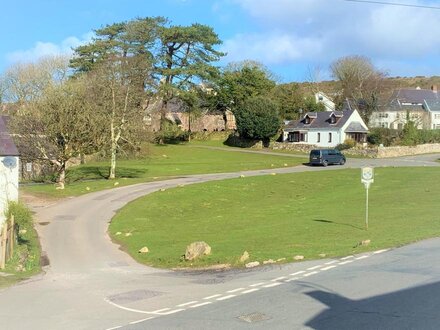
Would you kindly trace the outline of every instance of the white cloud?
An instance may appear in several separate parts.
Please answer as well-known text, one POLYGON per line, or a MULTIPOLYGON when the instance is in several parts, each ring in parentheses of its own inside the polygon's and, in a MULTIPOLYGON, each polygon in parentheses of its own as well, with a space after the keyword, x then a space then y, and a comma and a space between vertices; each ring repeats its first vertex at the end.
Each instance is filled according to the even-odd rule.
MULTIPOLYGON (((390 61, 404 62, 432 58, 440 54, 440 21, 438 17, 439 11, 426 9, 375 4, 365 4, 336 0, 232 0, 237 4, 257 23, 263 33, 241 34, 225 41, 223 50, 229 53, 232 59, 255 58, 266 64, 275 63, 295 63, 299 60, 309 59, 327 64, 337 57, 354 54, 364 55, 372 58, 375 63, 390 61)), ((426 0, 413 0, 410 4, 421 5, 430 5, 426 0)))
POLYGON ((46 56, 61 55, 72 55, 72 49, 86 43, 90 41, 94 33, 87 33, 80 38, 74 37, 69 37, 61 41, 61 43, 57 44, 50 42, 44 42, 38 41, 32 48, 25 50, 20 50, 10 53, 6 55, 7 60, 11 63, 22 62, 33 62, 41 58, 46 56))

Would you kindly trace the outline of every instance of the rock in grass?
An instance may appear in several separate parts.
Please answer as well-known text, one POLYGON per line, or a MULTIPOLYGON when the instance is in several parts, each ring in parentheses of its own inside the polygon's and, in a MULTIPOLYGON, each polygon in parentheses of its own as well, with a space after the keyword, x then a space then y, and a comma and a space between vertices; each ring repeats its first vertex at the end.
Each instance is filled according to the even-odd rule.
POLYGON ((246 176, 244 175, 240 175, 240 178, 244 178, 246 176))
POLYGON ((363 240, 358 244, 361 246, 368 246, 371 242, 371 240, 367 239, 369 240, 363 240))
POLYGON ((246 251, 244 251, 244 252, 240 258, 240 262, 242 262, 242 263, 248 260, 250 256, 249 257, 249 253, 246 251))
POLYGON ((138 253, 148 253, 149 251, 148 247, 145 246, 139 250, 138 253))
POLYGON ((133 236, 132 235, 132 233, 130 232, 126 233, 125 232, 125 237, 133 236))
POLYGON ((20 229, 19 232, 19 234, 26 234, 27 232, 27 230, 25 229, 20 229))
POLYGON ((196 259, 204 255, 209 255, 211 252, 211 248, 206 242, 202 241, 197 241, 199 242, 194 242, 187 246, 185 254, 185 260, 189 261, 192 260, 196 259))
POLYGON ((252 262, 248 263, 244 266, 247 268, 251 268, 259 266, 261 264, 257 261, 252 262))
POLYGON ((122 234, 123 233, 119 231, 114 234, 117 236, 122 234))
POLYGON ((320 258, 325 258, 326 256, 326 254, 322 253, 318 255, 320 258))
POLYGON ((301 255, 297 255, 292 258, 297 261, 305 259, 303 258, 305 257, 301 255))
POLYGON ((268 264, 272 264, 277 262, 272 259, 270 259, 268 260, 263 261, 264 266, 265 265, 268 264))
POLYGON ((278 262, 284 261, 287 259, 285 258, 280 258, 275 261, 278 262))

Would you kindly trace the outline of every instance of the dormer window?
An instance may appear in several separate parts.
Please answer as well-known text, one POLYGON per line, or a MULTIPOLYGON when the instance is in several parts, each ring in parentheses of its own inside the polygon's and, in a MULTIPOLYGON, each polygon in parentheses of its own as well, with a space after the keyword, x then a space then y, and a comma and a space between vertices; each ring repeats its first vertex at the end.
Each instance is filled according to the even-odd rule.
POLYGON ((330 118, 330 122, 331 124, 335 124, 336 123, 336 119, 335 116, 332 115, 330 118))
POLYGON ((309 117, 305 117, 304 121, 306 125, 309 125, 310 123, 310 118, 309 117))

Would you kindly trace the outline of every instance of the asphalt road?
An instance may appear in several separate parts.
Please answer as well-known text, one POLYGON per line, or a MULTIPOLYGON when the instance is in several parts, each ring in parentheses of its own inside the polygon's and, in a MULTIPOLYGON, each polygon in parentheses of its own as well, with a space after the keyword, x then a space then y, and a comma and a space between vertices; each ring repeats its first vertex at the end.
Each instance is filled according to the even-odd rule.
MULTIPOLYGON (((242 174, 246 176, 307 171, 338 170, 339 165, 325 168, 298 166, 298 167, 234 173, 189 176, 166 181, 141 184, 93 193, 36 209, 36 215, 42 247, 50 262, 44 273, 23 283, 0 292, 1 329, 116 329, 120 327, 142 329, 267 328, 292 329, 314 328, 340 329, 360 318, 368 329, 370 324, 389 324, 392 329, 393 323, 369 323, 368 306, 384 306, 391 302, 407 301, 406 305, 417 311, 425 307, 412 306, 413 302, 425 306, 422 300, 402 299, 415 292, 436 293, 435 277, 439 275, 437 248, 440 243, 436 240, 396 250, 339 260, 322 260, 267 267, 252 270, 192 273, 158 270, 138 264, 111 242, 106 233, 109 221, 117 210, 133 199, 164 188, 236 177, 242 174), (350 306, 357 310, 367 310, 361 319, 350 306), (396 268, 388 269, 393 262, 396 268), (377 273, 369 272, 372 266, 377 273)), ((368 166, 440 166, 434 160, 440 158, 440 154, 381 160, 350 159, 344 168, 368 166)), ((440 324, 429 308, 426 308, 426 326, 440 324)), ((436 306, 438 301, 433 297, 426 300, 436 306)), ((380 319, 393 314, 388 310, 380 319)), ((413 322, 421 322, 421 318, 414 317, 413 322)))

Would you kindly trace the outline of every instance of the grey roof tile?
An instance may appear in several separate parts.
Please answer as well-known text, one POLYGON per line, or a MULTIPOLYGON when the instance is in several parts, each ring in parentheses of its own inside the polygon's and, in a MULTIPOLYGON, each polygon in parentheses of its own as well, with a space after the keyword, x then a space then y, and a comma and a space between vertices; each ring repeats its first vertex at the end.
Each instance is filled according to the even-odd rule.
POLYGON ((331 111, 317 112, 316 115, 316 119, 311 120, 310 124, 306 124, 305 119, 298 120, 289 122, 285 127, 286 131, 294 129, 306 129, 329 128, 341 128, 347 121, 354 111, 355 110, 346 110, 342 111, 329 112, 331 111), (333 114, 336 118, 336 123, 332 124, 330 118, 333 114))

